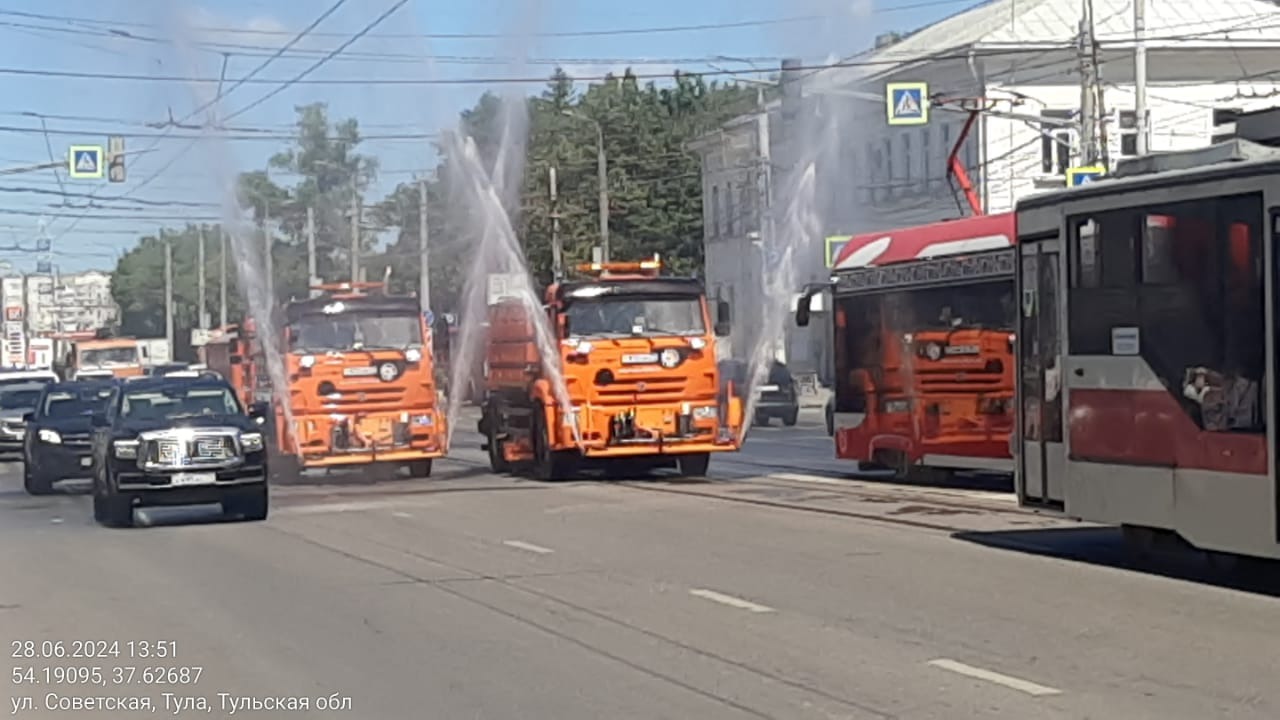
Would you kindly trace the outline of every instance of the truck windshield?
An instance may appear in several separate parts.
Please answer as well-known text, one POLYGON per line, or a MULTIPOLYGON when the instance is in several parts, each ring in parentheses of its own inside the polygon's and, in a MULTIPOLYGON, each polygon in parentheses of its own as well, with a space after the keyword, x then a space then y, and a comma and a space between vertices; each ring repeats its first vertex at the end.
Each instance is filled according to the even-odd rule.
POLYGON ((241 408, 233 393, 224 388, 216 387, 185 387, 178 385, 171 389, 127 392, 122 401, 120 414, 125 419, 154 421, 199 416, 215 416, 241 414, 241 408))
POLYGON ((672 298, 628 297, 620 298, 579 299, 572 302, 565 310, 569 335, 575 337, 687 336, 705 334, 706 330, 701 299, 686 297, 672 298))
POLYGON ((20 410, 33 409, 38 403, 44 388, 31 388, 11 389, 0 392, 0 410, 20 410))
POLYGON ((319 315, 303 317, 290 326, 291 349, 298 352, 337 351, 369 349, 390 349, 403 350, 412 347, 421 347, 423 342, 420 317, 416 314, 378 314, 350 312, 337 315, 319 315))
POLYGON ((123 347, 93 348, 81 350, 79 360, 81 365, 136 364, 139 356, 137 346, 125 346, 123 347))
POLYGON ((886 328, 898 332, 915 332, 931 330, 975 329, 1009 330, 1016 318, 1013 291, 1010 283, 982 283, 968 286, 931 288, 891 293, 884 298, 886 328))
POLYGON ((55 419, 75 417, 104 411, 113 393, 112 388, 99 388, 92 390, 68 391, 54 391, 47 394, 43 409, 43 417, 55 419))

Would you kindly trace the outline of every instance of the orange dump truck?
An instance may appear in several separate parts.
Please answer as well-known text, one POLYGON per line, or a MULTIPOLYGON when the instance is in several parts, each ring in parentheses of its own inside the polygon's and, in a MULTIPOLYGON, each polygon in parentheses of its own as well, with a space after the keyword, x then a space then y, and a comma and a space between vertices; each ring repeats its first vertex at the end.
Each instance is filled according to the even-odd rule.
POLYGON ((67 377, 73 379, 87 379, 93 377, 111 377, 124 378, 144 375, 139 342, 136 338, 96 338, 75 340, 69 355, 67 365, 67 377))
POLYGON ((251 327, 228 328, 205 348, 206 364, 233 383, 243 399, 261 403, 271 399, 271 367, 266 352, 282 353, 278 367, 287 383, 288 412, 277 404, 274 411, 277 462, 295 462, 301 468, 372 465, 407 467, 414 476, 429 476, 433 460, 446 454, 447 425, 436 384, 430 332, 415 296, 386 294, 381 283, 345 283, 317 286, 321 296, 287 303, 283 309, 284 333, 278 344, 263 343, 251 327))
POLYGON ((596 263, 578 266, 584 278, 552 285, 545 293, 546 317, 558 352, 545 360, 539 351, 535 323, 523 301, 512 299, 499 301, 490 306, 486 361, 486 395, 479 427, 495 473, 526 468, 538 479, 562 479, 584 469, 677 467, 683 476, 705 476, 712 453, 737 450, 744 409, 735 393, 721 391, 715 353, 715 336, 729 333, 729 308, 721 302, 714 324, 702 284, 693 279, 660 276, 661 262, 656 259, 637 263, 596 263), (558 400, 556 387, 562 376, 569 409, 558 400))

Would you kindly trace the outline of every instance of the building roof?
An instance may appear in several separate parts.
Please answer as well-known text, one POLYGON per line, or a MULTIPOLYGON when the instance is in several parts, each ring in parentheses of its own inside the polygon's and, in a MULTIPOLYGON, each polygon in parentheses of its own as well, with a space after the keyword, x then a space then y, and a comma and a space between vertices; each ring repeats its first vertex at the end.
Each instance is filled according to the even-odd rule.
MULTIPOLYGON (((990 0, 919 30, 896 43, 850 61, 870 64, 835 68, 815 74, 812 81, 820 86, 847 86, 897 72, 911 65, 935 58, 964 54, 970 50, 998 51, 1016 48, 1073 47, 1081 18, 1081 0, 990 0)), ((1146 15, 1147 45, 1152 49, 1221 47, 1225 40, 1235 45, 1280 46, 1280 7, 1267 0, 1165 0, 1148 4, 1146 15)), ((1133 0, 1093 0, 1095 35, 1101 44, 1122 47, 1133 43, 1133 0)))

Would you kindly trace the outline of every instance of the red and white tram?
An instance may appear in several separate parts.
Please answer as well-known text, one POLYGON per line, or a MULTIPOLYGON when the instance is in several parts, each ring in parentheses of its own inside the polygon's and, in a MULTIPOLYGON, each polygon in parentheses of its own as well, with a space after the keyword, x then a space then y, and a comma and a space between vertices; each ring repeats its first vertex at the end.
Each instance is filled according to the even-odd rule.
POLYGON ((1122 165, 1112 178, 1072 189, 1030 197, 1017 204, 1017 287, 1019 300, 1017 418, 1019 431, 1013 436, 1017 492, 1023 505, 1055 508, 1080 519, 1123 526, 1140 534, 1175 534, 1202 550, 1280 559, 1280 501, 1275 454, 1278 362, 1276 331, 1280 318, 1280 253, 1280 153, 1263 147, 1261 159, 1246 146, 1231 144, 1188 153, 1153 156, 1122 165))

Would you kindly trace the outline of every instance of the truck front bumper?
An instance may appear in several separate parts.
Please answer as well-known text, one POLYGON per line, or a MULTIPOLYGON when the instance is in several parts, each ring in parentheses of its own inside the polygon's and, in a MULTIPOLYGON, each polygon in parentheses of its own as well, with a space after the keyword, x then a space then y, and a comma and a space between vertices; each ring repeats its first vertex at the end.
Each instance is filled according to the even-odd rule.
POLYGON ((303 468, 367 465, 376 462, 405 463, 432 459, 444 456, 447 450, 447 426, 442 413, 433 407, 428 409, 350 414, 303 415, 295 419, 303 468))

